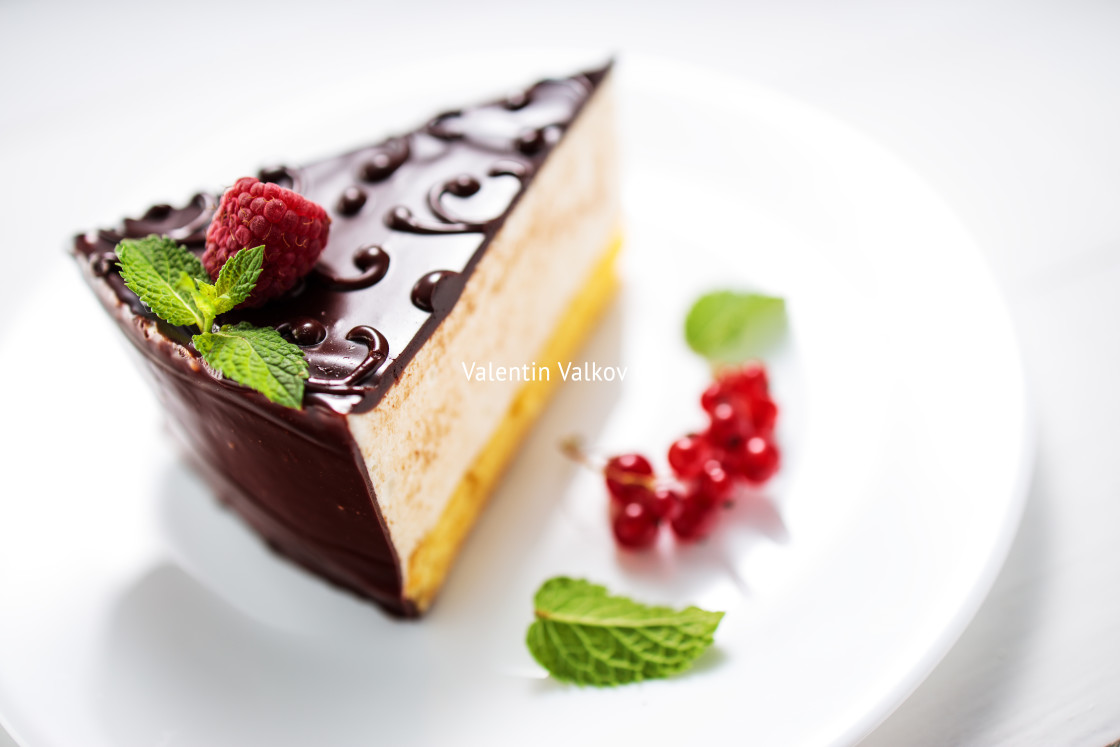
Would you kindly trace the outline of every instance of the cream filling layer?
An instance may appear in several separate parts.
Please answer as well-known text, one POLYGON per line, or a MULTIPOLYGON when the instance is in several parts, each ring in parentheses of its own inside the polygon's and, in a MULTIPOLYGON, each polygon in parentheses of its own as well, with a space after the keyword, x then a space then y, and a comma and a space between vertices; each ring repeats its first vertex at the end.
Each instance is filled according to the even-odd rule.
MULTIPOLYGON (((522 385, 519 380, 479 382, 464 375, 464 363, 516 367, 533 363, 592 270, 619 222, 618 171, 613 125, 612 82, 606 78, 538 172, 471 275, 455 307, 405 369, 401 377, 372 411, 348 417, 349 428, 359 447, 408 585, 408 560, 424 537, 435 527, 459 483, 501 423, 522 385)), ((555 362, 535 361, 555 368, 555 362)))

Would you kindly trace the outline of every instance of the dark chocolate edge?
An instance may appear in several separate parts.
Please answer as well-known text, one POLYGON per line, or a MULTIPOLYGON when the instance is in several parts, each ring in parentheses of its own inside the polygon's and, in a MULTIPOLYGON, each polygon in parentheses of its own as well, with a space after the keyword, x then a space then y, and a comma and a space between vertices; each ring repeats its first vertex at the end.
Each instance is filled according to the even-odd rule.
MULTIPOLYGON (((249 517, 240 501, 229 494, 248 492, 194 452, 190 445, 179 441, 185 457, 206 480, 220 504, 236 513, 271 550, 339 589, 375 602, 392 615, 405 618, 417 618, 420 613, 411 601, 403 598, 401 562, 390 540, 387 527, 358 447, 345 424, 345 416, 323 408, 317 408, 314 413, 277 406, 259 393, 240 386, 222 386, 223 382, 215 378, 205 379, 182 370, 184 366, 204 366, 197 352, 166 335, 167 324, 159 320, 138 315, 90 270, 88 263, 79 262, 79 269, 134 350, 152 367, 187 383, 193 388, 210 387, 224 403, 231 404, 319 446, 330 446, 340 457, 344 456, 358 468, 386 548, 392 557, 397 593, 393 594, 374 586, 355 583, 324 566, 322 561, 310 562, 294 553, 258 526, 257 520, 249 517), (299 428, 292 428, 276 415, 286 418, 315 416, 340 420, 348 441, 328 444, 304 436, 299 428)), ((274 523, 287 523, 274 516, 274 523)))

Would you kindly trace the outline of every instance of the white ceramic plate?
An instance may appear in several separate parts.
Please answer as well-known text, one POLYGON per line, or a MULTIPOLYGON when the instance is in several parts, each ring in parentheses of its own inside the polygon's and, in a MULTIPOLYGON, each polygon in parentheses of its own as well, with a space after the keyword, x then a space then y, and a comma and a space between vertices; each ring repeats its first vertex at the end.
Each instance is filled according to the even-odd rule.
MULTIPOLYGON (((1017 524, 1029 461, 1023 382, 1012 330, 972 240, 940 199, 900 162, 844 125, 764 89, 667 62, 630 58, 619 69, 628 233, 624 294, 584 352, 588 360, 628 367, 625 384, 567 384, 535 430, 467 545, 434 611, 422 622, 400 622, 276 559, 231 515, 219 508, 162 435, 159 414, 112 329, 71 268, 57 268, 64 300, 42 290, 31 307, 45 319, 12 325, 2 343, 5 359, 37 346, 43 323, 66 339, 66 350, 48 349, 31 385, 5 364, 7 484, 0 510, 0 718, 25 747, 193 745, 545 744, 694 743, 713 737, 766 745, 841 745, 856 742, 906 697, 956 639, 989 588, 1017 524), (557 439, 577 431, 610 453, 635 449, 660 456, 672 438, 698 425, 705 367, 684 345, 680 330, 687 305, 703 289, 751 286, 787 296, 792 327, 788 345, 772 359, 786 465, 768 495, 742 501, 708 543, 633 557, 617 553, 608 531, 600 482, 558 456, 557 439), (523 643, 535 588, 556 574, 584 576, 644 600, 727 610, 714 647, 684 676, 609 691, 555 684, 534 664, 523 643), (79 314, 88 318, 89 334, 68 336, 65 325, 79 314)), ((426 68, 367 82, 372 100, 402 102, 400 107, 357 107, 346 85, 327 98, 330 125, 295 122, 284 134, 303 157, 362 141, 381 129, 399 129, 430 109, 529 78, 530 63, 506 59, 426 68)), ((216 183, 283 148, 280 134, 247 155, 228 142, 235 123, 212 133, 193 133, 159 168, 216 183)))

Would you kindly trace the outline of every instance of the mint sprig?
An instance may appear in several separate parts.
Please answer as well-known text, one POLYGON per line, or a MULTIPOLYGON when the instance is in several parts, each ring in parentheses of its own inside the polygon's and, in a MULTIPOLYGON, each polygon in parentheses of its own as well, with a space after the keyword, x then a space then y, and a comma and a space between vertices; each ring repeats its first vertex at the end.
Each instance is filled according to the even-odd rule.
POLYGON ((687 343, 694 351, 708 359, 713 364, 736 364, 758 357, 781 338, 786 328, 785 302, 782 298, 760 294, 725 290, 705 294, 694 303, 685 319, 685 335, 687 343))
POLYGON ((240 251, 231 256, 221 268, 213 288, 206 283, 200 283, 199 290, 207 294, 213 293, 212 300, 216 314, 224 313, 232 309, 249 297, 261 273, 264 254, 264 245, 240 251))
POLYGON ((301 405, 305 378, 307 378, 307 363, 298 347, 284 340, 275 329, 254 327, 246 321, 235 325, 223 325, 217 332, 194 335, 192 342, 208 363, 224 375, 257 390, 276 403, 298 409, 301 405))
POLYGON ((198 282, 209 282, 209 276, 197 257, 171 240, 153 235, 137 241, 125 240, 116 245, 116 253, 121 266, 121 274, 127 286, 160 318, 172 324, 203 326, 204 316, 196 301, 194 289, 198 282))
POLYGON ((533 657, 557 679, 582 685, 611 686, 668 676, 685 670, 713 643, 713 635, 724 614, 690 607, 680 610, 662 606, 648 606, 621 596, 610 596, 604 587, 584 580, 556 577, 545 582, 534 596, 535 620, 527 631, 527 644, 533 657))
POLYGON ((192 337, 192 343, 207 363, 224 376, 261 393, 274 402, 297 409, 301 406, 305 381, 308 377, 308 364, 301 349, 285 340, 275 329, 255 327, 247 322, 214 328, 216 317, 232 309, 249 297, 261 273, 264 254, 264 246, 241 250, 227 260, 214 283, 197 257, 171 239, 153 235, 139 240, 123 240, 116 247, 122 277, 129 288, 161 319, 175 325, 197 327, 200 332, 192 337))

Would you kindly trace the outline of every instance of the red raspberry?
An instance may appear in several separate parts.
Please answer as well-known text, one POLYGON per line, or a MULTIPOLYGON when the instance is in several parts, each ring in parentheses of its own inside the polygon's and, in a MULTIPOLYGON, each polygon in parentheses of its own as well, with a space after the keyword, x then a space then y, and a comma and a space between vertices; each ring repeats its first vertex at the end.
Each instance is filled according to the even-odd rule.
POLYGON ((294 192, 271 183, 263 183, 252 177, 240 178, 223 196, 217 212, 208 229, 206 249, 201 260, 214 280, 224 263, 239 250, 264 245, 265 249, 263 268, 252 294, 242 305, 253 308, 290 290, 301 278, 312 270, 327 242, 330 219, 322 207, 294 192))

